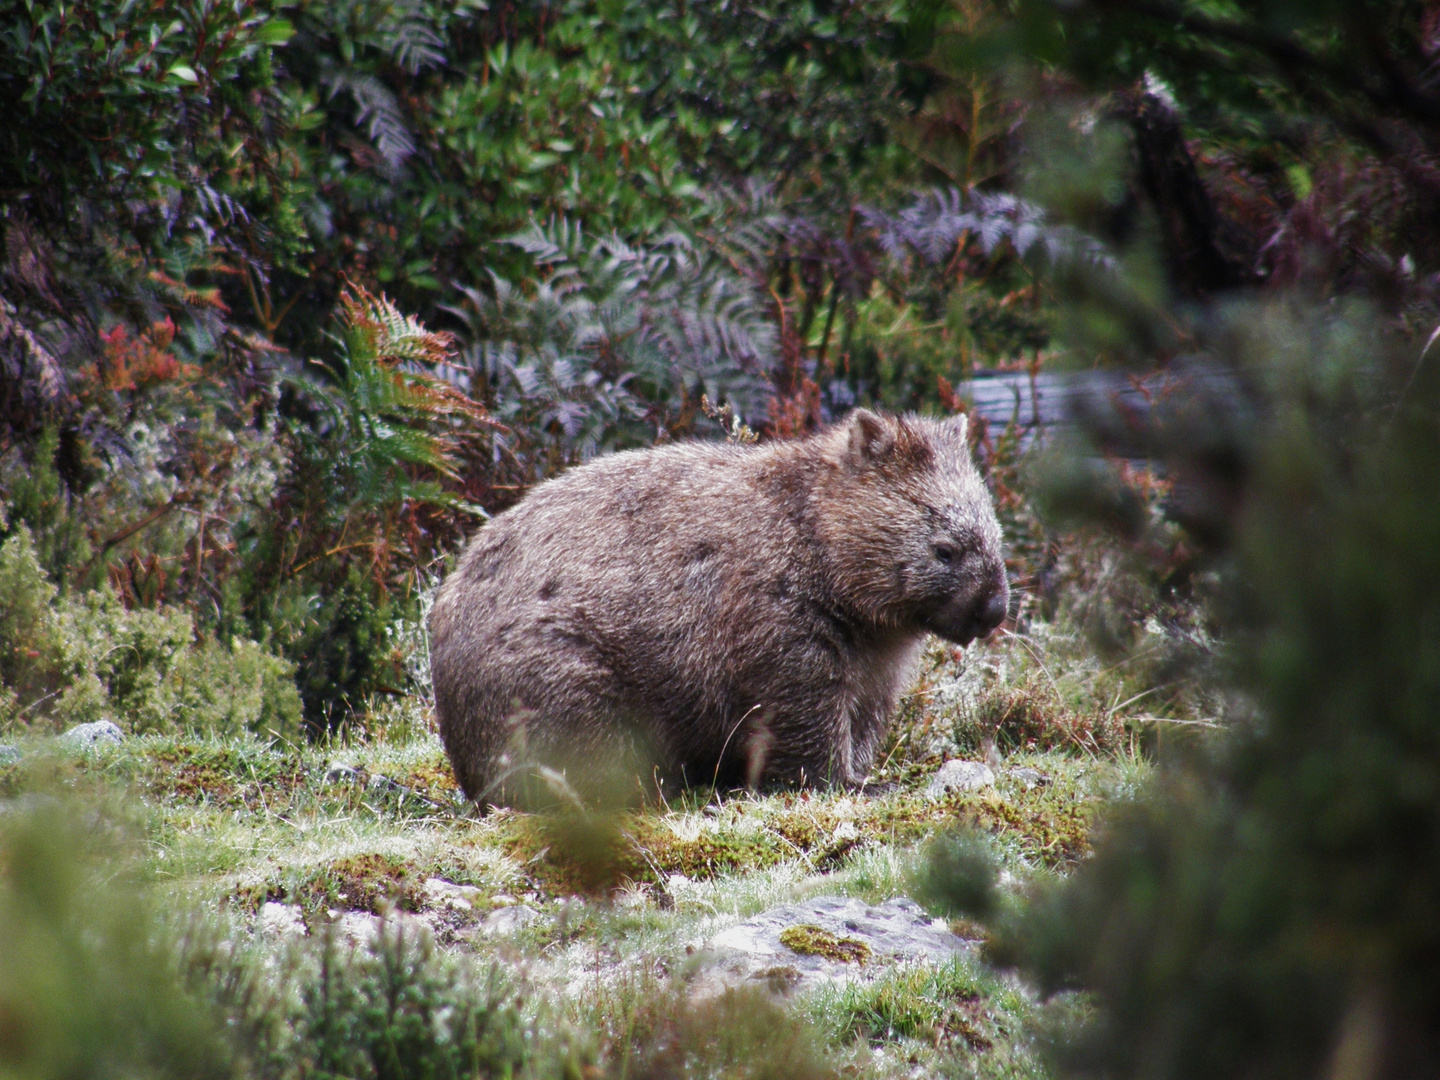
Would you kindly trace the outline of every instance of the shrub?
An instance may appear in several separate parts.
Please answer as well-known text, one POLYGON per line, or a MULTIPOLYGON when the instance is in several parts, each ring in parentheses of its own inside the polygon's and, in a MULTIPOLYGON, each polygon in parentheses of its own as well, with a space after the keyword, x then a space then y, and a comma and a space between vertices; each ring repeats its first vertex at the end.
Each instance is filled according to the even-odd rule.
POLYGON ((197 643, 192 617, 180 608, 127 609, 108 587, 61 601, 40 565, 28 529, 21 524, 0 546, 0 671, 6 696, 0 722, 33 723, 46 716, 63 725, 109 718, 136 732, 177 730, 207 734, 272 733, 288 738, 298 735, 301 713, 292 664, 246 639, 197 643))
POLYGON ((287 1069, 306 1077, 344 1076, 360 1080, 399 1080, 403 1077, 426 1077, 435 1080, 516 1075, 537 1052, 532 1037, 497 966, 482 973, 462 962, 448 961, 438 955, 428 933, 394 922, 369 947, 353 950, 343 946, 334 933, 323 934, 310 959, 314 963, 297 981, 299 1007, 290 1017, 290 1045, 271 1049, 283 1051, 287 1069))
POLYGON ((0 701, 0 722, 17 718, 41 703, 57 680, 58 632, 53 605, 57 593, 40 566, 30 530, 21 523, 0 546, 0 685, 4 688, 5 698, 0 701))
POLYGON ((164 917, 144 883, 134 876, 123 828, 94 809, 83 813, 58 798, 33 796, 12 802, 0 825, 0 1075, 41 1080, 116 1077, 260 1080, 306 1080, 340 1076, 364 1080, 562 1075, 578 1075, 564 1031, 540 1030, 524 1018, 498 967, 482 969, 439 955, 427 933, 394 923, 364 948, 348 947, 326 929, 279 962, 191 916, 164 917))

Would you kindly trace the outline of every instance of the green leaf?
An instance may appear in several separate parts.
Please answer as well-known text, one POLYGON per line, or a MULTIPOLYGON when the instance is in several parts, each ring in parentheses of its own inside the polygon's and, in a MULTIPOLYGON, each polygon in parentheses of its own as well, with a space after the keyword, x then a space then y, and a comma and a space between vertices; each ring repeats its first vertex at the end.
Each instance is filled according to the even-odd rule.
POLYGON ((198 83, 199 79, 197 74, 192 67, 182 63, 178 63, 171 66, 167 71, 167 76, 189 83, 198 83))
POLYGON ((269 20, 260 26, 256 34, 256 40, 266 45, 283 45, 295 34, 294 26, 286 19, 277 17, 269 20))

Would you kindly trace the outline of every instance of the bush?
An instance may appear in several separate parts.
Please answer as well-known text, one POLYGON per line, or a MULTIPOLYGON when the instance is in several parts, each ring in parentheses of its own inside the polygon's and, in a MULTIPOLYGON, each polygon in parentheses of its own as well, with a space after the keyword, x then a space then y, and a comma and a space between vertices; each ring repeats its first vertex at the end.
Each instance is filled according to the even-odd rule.
POLYGON ((0 703, 0 720, 15 717, 41 703, 58 676, 58 643, 53 607, 57 592, 41 568, 29 529, 21 523, 0 546, 0 683, 6 696, 0 703))
POLYGON ((445 960, 436 951, 427 932, 393 923, 368 947, 356 950, 342 945, 333 933, 323 934, 289 996, 300 1005, 287 1019, 288 1035, 281 1045, 271 1045, 263 1058, 274 1065, 264 1073, 308 1077, 344 1076, 360 1080, 393 1080, 419 1076, 438 1080, 515 1075, 548 1047, 537 1047, 497 967, 482 975, 462 962, 445 960))
POLYGON ((1440 586, 1430 568, 1440 544, 1440 511, 1426 484, 1440 467, 1440 378, 1422 371, 1405 399, 1370 411, 1389 378, 1372 356, 1349 353, 1362 321, 1331 317, 1327 352, 1310 357, 1329 384, 1272 370, 1281 391, 1257 453, 1248 511, 1237 534, 1234 570, 1226 579, 1228 732, 1174 756, 1141 803, 1114 815, 1095 854, 1068 882, 1040 894, 997 943, 996 956, 1028 967, 1046 991, 1084 987, 1097 1005, 1095 1017, 1059 1048, 1061 1065, 1070 1075, 1196 1077, 1250 1072, 1285 1077, 1351 1069, 1376 1077, 1406 1076, 1440 1052, 1440 999, 1432 973, 1440 942, 1432 912, 1440 902, 1440 731, 1432 705, 1440 691, 1440 586))
POLYGON ((1 722, 34 724, 44 718, 66 725, 107 718, 137 732, 170 731, 227 735, 243 731, 293 738, 299 733, 301 710, 292 664, 246 639, 197 643, 191 615, 180 608, 126 609, 108 586, 62 602, 41 567, 27 528, 21 524, 0 546, 0 670, 6 694, 1 722))

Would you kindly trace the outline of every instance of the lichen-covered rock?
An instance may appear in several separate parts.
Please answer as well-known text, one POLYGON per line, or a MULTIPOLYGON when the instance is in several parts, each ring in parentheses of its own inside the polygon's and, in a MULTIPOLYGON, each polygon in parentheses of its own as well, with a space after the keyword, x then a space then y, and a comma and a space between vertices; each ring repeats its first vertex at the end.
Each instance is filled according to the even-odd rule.
POLYGON ((478 887, 460 885, 438 877, 433 877, 426 880, 422 887, 428 906, 467 914, 473 911, 475 906, 481 900, 482 892, 478 887))
POLYGON ((517 904, 500 908, 489 913, 481 922, 477 932, 485 936, 507 936, 513 934, 535 922, 542 915, 539 911, 527 904, 517 904))
POLYGON ((1036 769, 1029 767, 1017 767, 1009 770, 1009 775, 1011 779, 1023 785, 1028 790, 1049 784, 1051 779, 1036 769))
POLYGON ((952 792, 981 790, 994 785, 996 778, 990 767, 982 762, 958 760, 949 760, 930 779, 925 792, 927 798, 939 800, 952 792))
POLYGON ((262 905, 256 920, 256 932, 262 937, 281 940, 304 937, 307 931, 302 912, 299 906, 270 901, 262 905))
POLYGON ((58 736, 57 743, 67 749, 85 750, 108 744, 118 744, 124 740, 124 733, 120 727, 110 720, 101 720, 75 726, 58 736))
POLYGON ((333 784, 343 784, 360 782, 361 775, 358 769, 344 762, 336 760, 330 763, 324 777, 326 783, 333 784))
POLYGON ((897 963, 940 963, 975 945, 955 935, 940 920, 931 920, 920 906, 908 898, 896 898, 877 905, 842 897, 822 897, 769 910, 716 935, 707 945, 715 961, 701 979, 717 988, 741 983, 760 984, 779 992, 809 989, 829 981, 872 978, 897 963))

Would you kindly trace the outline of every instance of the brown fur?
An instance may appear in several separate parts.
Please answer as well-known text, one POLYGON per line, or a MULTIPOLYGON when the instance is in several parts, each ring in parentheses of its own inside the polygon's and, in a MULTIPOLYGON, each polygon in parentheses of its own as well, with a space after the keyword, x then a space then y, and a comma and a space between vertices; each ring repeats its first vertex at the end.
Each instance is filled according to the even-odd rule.
POLYGON ((857 785, 863 782, 928 631, 964 644, 994 628, 1008 603, 999 526, 966 444, 964 419, 888 418, 857 409, 845 422, 802 441, 750 446, 693 443, 610 455, 544 484, 480 531, 439 593, 430 621, 436 707, 441 735, 462 787, 475 800, 503 803, 525 798, 524 767, 540 762, 565 771, 580 787, 604 761, 638 745, 653 758, 659 778, 681 783, 750 780, 857 785))

